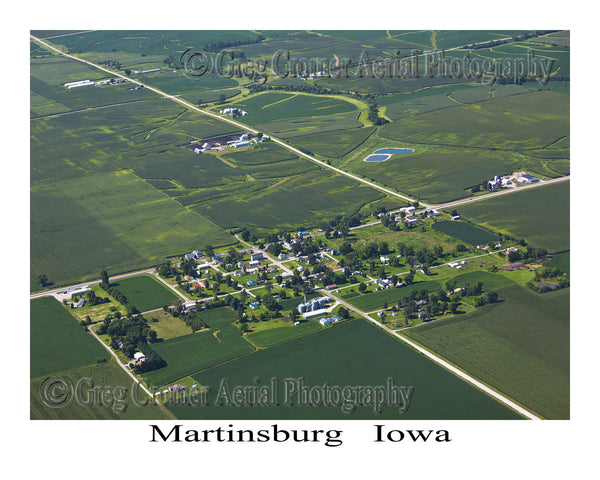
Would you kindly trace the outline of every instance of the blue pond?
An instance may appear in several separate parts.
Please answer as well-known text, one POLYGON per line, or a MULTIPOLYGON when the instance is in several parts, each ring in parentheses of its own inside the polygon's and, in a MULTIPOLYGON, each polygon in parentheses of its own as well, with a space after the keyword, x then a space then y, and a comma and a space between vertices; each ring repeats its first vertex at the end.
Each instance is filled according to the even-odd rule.
POLYGON ((405 154, 414 152, 414 149, 398 148, 382 148, 384 149, 379 149, 375 151, 364 159, 364 161, 369 162, 380 162, 388 160, 392 155, 397 154, 405 154))

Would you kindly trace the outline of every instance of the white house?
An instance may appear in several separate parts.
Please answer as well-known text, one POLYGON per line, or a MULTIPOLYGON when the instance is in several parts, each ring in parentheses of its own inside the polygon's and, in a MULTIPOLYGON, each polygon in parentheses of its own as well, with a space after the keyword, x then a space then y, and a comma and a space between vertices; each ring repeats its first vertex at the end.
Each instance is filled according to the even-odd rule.
POLYGON ((134 354, 134 358, 136 362, 142 362, 146 360, 146 359, 145 355, 141 352, 137 352, 134 354))

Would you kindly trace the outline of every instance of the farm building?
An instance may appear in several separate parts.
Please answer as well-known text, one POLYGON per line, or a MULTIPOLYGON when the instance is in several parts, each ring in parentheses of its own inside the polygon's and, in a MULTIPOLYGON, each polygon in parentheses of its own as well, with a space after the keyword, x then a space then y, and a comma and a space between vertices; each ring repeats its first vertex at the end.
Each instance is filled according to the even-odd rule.
POLYGON ((306 300, 302 303, 298 305, 298 309, 299 313, 304 313, 319 310, 323 308, 327 302, 331 301, 330 297, 322 296, 323 297, 318 297, 311 300, 307 302, 306 300))
POLYGON ((539 179, 538 178, 528 174, 522 174, 521 176, 516 179, 521 183, 531 183, 539 181, 539 179))
POLYGON ((84 287, 79 289, 71 291, 70 294, 70 298, 73 299, 78 296, 86 294, 89 290, 87 287, 84 287))
POLYGON ((334 315, 331 317, 324 318, 319 320, 319 324, 320 323, 324 326, 332 324, 342 320, 342 318, 341 317, 337 315, 334 315))
POLYGON ((456 216, 452 216, 451 219, 451 220, 455 221, 453 220, 457 220, 460 219, 460 215, 454 215, 456 216))
POLYGON ((234 143, 233 143, 230 145, 234 148, 238 148, 247 146, 251 145, 249 141, 239 141, 234 143))
POLYGON ((408 213, 413 211, 417 209, 413 206, 408 206, 410 207, 406 207, 400 208, 400 211, 408 213))
POLYGON ((251 309, 255 310, 259 308, 260 304, 258 301, 257 301, 250 303, 249 306, 251 309))
POLYGON ((263 258, 263 253, 261 252, 257 252, 259 253, 255 253, 251 254, 251 261, 255 261, 262 260, 263 258))
POLYGON ((326 309, 318 309, 320 310, 316 310, 303 313, 302 316, 305 320, 306 319, 317 317, 328 313, 326 309))
POLYGON ((64 86, 69 89, 87 86, 93 86, 95 82, 91 82, 90 80, 84 80, 80 81, 65 83, 64 86))
POLYGON ((142 362, 146 360, 146 359, 145 355, 141 352, 137 352, 134 354, 134 358, 136 362, 142 362))
POLYGON ((74 304, 74 308, 79 308, 84 306, 86 302, 85 299, 86 298, 80 298, 76 304, 74 304))
POLYGON ((253 286, 257 286, 258 284, 257 280, 253 280, 255 279, 251 280, 247 282, 247 286, 251 287, 253 286))

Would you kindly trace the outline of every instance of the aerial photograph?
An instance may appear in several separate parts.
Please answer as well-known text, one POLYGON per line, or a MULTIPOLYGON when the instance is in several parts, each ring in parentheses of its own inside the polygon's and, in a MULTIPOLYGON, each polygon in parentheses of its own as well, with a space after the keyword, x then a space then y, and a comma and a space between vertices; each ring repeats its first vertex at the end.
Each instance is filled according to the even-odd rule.
POLYGON ((29 31, 30 121, 29 198, 29 416, 31 420, 144 420, 266 420, 567 420, 571 419, 570 274, 570 30, 33 30, 29 31))

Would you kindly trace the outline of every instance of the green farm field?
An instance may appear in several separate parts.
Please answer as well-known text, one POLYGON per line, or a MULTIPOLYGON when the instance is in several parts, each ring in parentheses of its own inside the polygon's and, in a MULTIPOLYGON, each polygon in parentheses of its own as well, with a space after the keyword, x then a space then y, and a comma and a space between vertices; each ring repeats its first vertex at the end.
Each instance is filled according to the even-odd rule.
POLYGON ((108 387, 120 392, 115 394, 116 400, 106 400, 106 405, 99 404, 91 399, 92 405, 80 404, 76 401, 72 401, 67 405, 61 408, 52 408, 45 405, 39 390, 44 388, 46 377, 35 378, 31 381, 30 394, 30 419, 35 420, 167 420, 170 419, 159 407, 150 403, 144 403, 150 398, 141 390, 133 390, 133 380, 113 360, 99 364, 89 365, 58 372, 57 377, 64 381, 68 385, 76 386, 80 381, 82 386, 82 402, 89 401, 86 395, 89 388, 108 387), (135 403, 134 398, 139 399, 139 404, 135 403))
POLYGON ((117 172, 89 176, 82 178, 31 187, 31 219, 32 277, 45 273, 50 281, 56 284, 74 283, 79 280, 97 278, 100 270, 105 267, 112 275, 161 263, 170 255, 181 254, 199 247, 198 242, 215 245, 234 243, 234 239, 219 227, 198 213, 190 211, 130 173, 117 172))
POLYGON ((464 382, 363 320, 357 319, 324 329, 319 332, 282 343, 248 356, 193 375, 198 384, 212 388, 208 396, 209 406, 200 408, 172 407, 173 414, 182 419, 218 418, 239 419, 393 419, 516 419, 520 416, 464 382), (402 415, 397 408, 385 407, 381 414, 373 412, 372 407, 358 407, 353 413, 345 414, 340 407, 301 407, 284 405, 284 379, 303 379, 306 385, 384 385, 388 378, 393 378, 395 384, 415 387, 409 410, 402 415), (222 379, 226 379, 232 389, 235 385, 254 385, 257 378, 264 384, 269 384, 273 377, 279 382, 279 407, 231 407, 214 405, 215 396, 222 379), (443 402, 437 401, 441 397, 445 398, 443 402))
POLYGON ((175 300, 181 300, 178 296, 150 275, 145 274, 121 279, 111 282, 111 285, 120 291, 128 300, 133 305, 141 312, 144 312, 172 304, 175 300))
POLYGON ((499 290, 500 303, 479 308, 475 312, 405 330, 403 334, 435 352, 494 388, 546 418, 555 419, 569 419, 569 288, 541 295, 532 292, 521 286, 510 286, 499 290))
POLYGON ((259 348, 269 347, 279 343, 287 341, 297 337, 319 331, 321 326, 316 319, 312 321, 303 321, 297 326, 292 322, 288 322, 288 323, 278 327, 267 329, 248 334, 247 339, 259 348))
POLYGON ((509 96, 478 103, 458 106, 402 119, 387 125, 381 131, 381 136, 394 140, 414 143, 461 146, 510 150, 522 150, 540 148, 552 143, 569 134, 569 96, 551 91, 539 91, 516 96, 509 96), (448 125, 453 125, 452 129, 448 130, 448 125))
POLYGON ((475 246, 481 244, 486 244, 490 242, 498 240, 498 236, 468 223, 457 221, 442 221, 433 223, 432 228, 448 235, 459 239, 471 245, 475 246))
POLYGON ((108 360, 111 356, 90 334, 85 332, 76 319, 55 299, 51 297, 44 297, 30 301, 30 377, 34 378, 84 366, 94 363, 98 360, 108 360))
POLYGON ((569 249, 570 233, 569 229, 570 205, 569 197, 570 189, 570 182, 566 181, 555 184, 532 188, 522 192, 500 196, 457 208, 459 214, 472 222, 502 233, 525 239, 530 245, 545 248, 550 252, 558 252, 569 249))
POLYGON ((210 330, 174 338, 153 344, 152 348, 168 363, 166 367, 146 373, 145 377, 150 384, 159 387, 163 386, 190 375, 213 366, 253 352, 255 348, 243 338, 240 330, 231 324, 235 319, 235 313, 231 310, 224 307, 203 311, 200 316, 209 326, 210 330))

